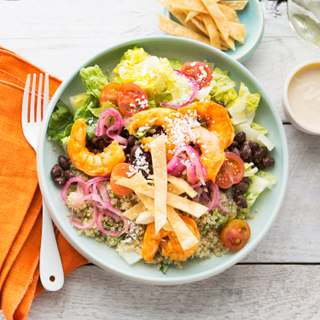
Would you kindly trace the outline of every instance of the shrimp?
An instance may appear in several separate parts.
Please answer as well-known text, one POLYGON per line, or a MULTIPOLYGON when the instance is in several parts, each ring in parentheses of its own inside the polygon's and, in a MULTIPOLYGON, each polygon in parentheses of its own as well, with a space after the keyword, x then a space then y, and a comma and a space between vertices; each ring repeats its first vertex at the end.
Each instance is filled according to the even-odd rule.
POLYGON ((76 168, 90 176, 102 176, 109 175, 117 164, 125 162, 126 158, 125 154, 123 150, 117 141, 113 141, 111 144, 106 147, 102 153, 95 154, 90 152, 86 147, 86 124, 84 119, 77 119, 74 123, 71 130, 70 138, 68 146, 68 153, 70 158, 72 162, 76 168))
POLYGON ((216 103, 208 101, 203 102, 199 102, 193 103, 184 107, 179 110, 179 112, 185 115, 192 116, 192 114, 194 118, 202 118, 206 120, 208 130, 216 135, 221 143, 223 149, 227 149, 232 142, 234 137, 234 129, 231 122, 230 118, 226 109, 220 105, 216 103))
MULTIPOLYGON (((131 135, 136 129, 141 127, 154 125, 159 126, 163 128, 167 135, 166 142, 166 147, 167 161, 170 161, 174 154, 176 149, 182 145, 186 145, 190 143, 190 137, 188 133, 189 127, 188 122, 182 114, 175 110, 168 108, 154 108, 142 111, 134 115, 131 120, 128 130, 131 135)), ((147 140, 144 140, 144 142, 151 142, 151 139, 147 140)))
POLYGON ((197 245, 189 249, 184 251, 180 244, 175 232, 173 231, 166 231, 162 228, 157 235, 155 232, 155 226, 154 222, 150 223, 146 229, 143 241, 141 254, 142 258, 149 262, 151 262, 156 252, 160 246, 162 250, 162 254, 168 256, 173 260, 178 261, 184 261, 188 258, 195 253, 200 241, 200 235, 195 222, 190 218, 180 215, 179 215, 199 241, 197 245))
POLYGON ((208 174, 207 178, 215 182, 216 175, 218 174, 219 170, 223 163, 226 158, 225 156, 224 149, 215 133, 211 132, 206 129, 202 127, 197 127, 193 129, 193 131, 196 137, 196 140, 200 148, 202 153, 200 157, 203 164, 207 169, 208 174))
POLYGON ((188 259, 189 257, 195 253, 199 245, 200 241, 200 235, 196 224, 192 219, 185 216, 179 215, 181 218, 186 224, 192 233, 197 237, 198 241, 196 245, 191 248, 187 250, 183 250, 183 249, 175 233, 176 232, 169 232, 168 236, 169 240, 164 239, 164 241, 161 241, 160 245, 162 249, 162 254, 168 256, 173 260, 178 261, 184 261, 188 259))

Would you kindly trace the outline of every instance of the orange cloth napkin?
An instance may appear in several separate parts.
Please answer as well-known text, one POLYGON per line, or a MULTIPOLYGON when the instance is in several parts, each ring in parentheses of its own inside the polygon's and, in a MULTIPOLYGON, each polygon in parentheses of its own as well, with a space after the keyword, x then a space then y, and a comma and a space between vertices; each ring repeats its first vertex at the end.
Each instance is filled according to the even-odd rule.
MULTIPOLYGON (((0 306, 7 319, 21 320, 26 319, 34 297, 44 291, 39 278, 39 264, 42 218, 41 212, 42 200, 37 178, 36 161, 36 154, 24 137, 21 124, 21 112, 23 95, 25 83, 28 74, 46 73, 14 53, 0 46, 0 202, 1 206, 0 213, 0 306)), ((58 230, 56 236, 64 270, 65 276, 76 268, 87 263, 87 260, 83 257, 65 240, 58 230)), ((50 75, 50 98, 62 82, 50 75)))

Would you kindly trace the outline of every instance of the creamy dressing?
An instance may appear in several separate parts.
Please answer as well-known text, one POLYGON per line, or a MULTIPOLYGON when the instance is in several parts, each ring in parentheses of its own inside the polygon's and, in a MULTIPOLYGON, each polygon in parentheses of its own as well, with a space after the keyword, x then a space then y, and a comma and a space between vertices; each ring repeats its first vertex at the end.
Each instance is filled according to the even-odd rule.
POLYGON ((288 98, 290 107, 293 113, 296 117, 301 123, 310 128, 316 130, 320 130, 320 64, 316 64, 311 67, 305 69, 295 75, 290 84, 288 90, 288 98))

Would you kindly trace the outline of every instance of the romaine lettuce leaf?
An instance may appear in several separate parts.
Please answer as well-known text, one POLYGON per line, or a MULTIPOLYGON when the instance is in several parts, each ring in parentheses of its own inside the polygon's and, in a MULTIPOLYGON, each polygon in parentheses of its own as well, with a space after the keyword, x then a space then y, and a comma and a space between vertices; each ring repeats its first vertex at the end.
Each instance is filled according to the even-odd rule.
POLYGON ((257 167, 253 168, 251 167, 255 164, 252 162, 248 163, 244 162, 245 171, 244 173, 244 177, 250 177, 254 175, 258 172, 258 168, 257 167))
POLYGON ((74 96, 70 96, 69 98, 72 112, 74 115, 77 110, 83 108, 89 98, 89 95, 85 92, 83 93, 81 93, 74 96))
POLYGON ((60 140, 69 135, 70 135, 71 129, 73 122, 73 117, 69 109, 69 107, 60 100, 59 100, 56 105, 52 114, 48 127, 48 134, 51 138, 53 140, 60 140))
POLYGON ((182 66, 181 62, 178 60, 169 60, 169 62, 173 69, 176 70, 180 71, 180 70, 182 66))
POLYGON ((82 68, 80 71, 80 75, 84 84, 85 85, 87 90, 86 89, 87 94, 92 95, 99 99, 100 99, 102 89, 109 83, 108 80, 107 76, 105 76, 99 67, 99 66, 96 65, 93 67, 82 68))

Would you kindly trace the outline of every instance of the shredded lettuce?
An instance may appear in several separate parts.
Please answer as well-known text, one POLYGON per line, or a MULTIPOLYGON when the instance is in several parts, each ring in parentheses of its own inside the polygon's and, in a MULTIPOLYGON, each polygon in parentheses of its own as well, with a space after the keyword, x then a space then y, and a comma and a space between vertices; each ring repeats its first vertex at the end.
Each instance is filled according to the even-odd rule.
POLYGON ((109 83, 108 80, 107 76, 105 76, 99 67, 99 66, 96 65, 93 67, 82 68, 80 71, 80 75, 84 84, 86 87, 86 93, 90 95, 92 95, 99 99, 100 99, 102 89, 109 83))
POLYGON ((81 93, 74 96, 70 96, 69 98, 71 107, 72 113, 75 114, 75 112, 79 109, 83 108, 90 96, 85 92, 83 93, 81 93))
POLYGON ((61 146, 63 149, 66 155, 67 154, 68 156, 68 146, 70 138, 70 136, 68 136, 64 138, 59 141, 61 146))
POLYGON ((249 178, 253 181, 250 184, 248 189, 244 194, 246 197, 248 208, 250 208, 256 200, 259 195, 267 188, 271 189, 272 185, 276 184, 276 177, 270 175, 270 174, 260 170, 254 175, 249 178))
POLYGON ((182 66, 181 62, 177 60, 169 60, 169 62, 173 69, 176 70, 180 71, 180 70, 182 66))
POLYGON ((245 171, 244 173, 244 177, 250 177, 254 175, 258 172, 258 168, 257 167, 253 168, 251 167, 255 164, 252 162, 248 163, 244 162, 245 171))
POLYGON ((48 134, 51 138, 53 140, 60 140, 64 138, 69 135, 70 135, 71 129, 73 122, 73 117, 69 109, 69 107, 60 100, 59 100, 56 105, 52 114, 48 127, 48 134))
POLYGON ((251 128, 260 133, 261 134, 265 134, 269 131, 267 129, 255 123, 252 123, 251 126, 251 128))
POLYGON ((212 90, 210 91, 210 95, 211 95, 213 100, 217 102, 223 102, 227 103, 236 99, 237 98, 237 94, 235 89, 236 85, 237 84, 233 81, 231 79, 228 75, 228 71, 223 71, 218 68, 214 68, 212 76, 213 76, 214 84, 212 90))

